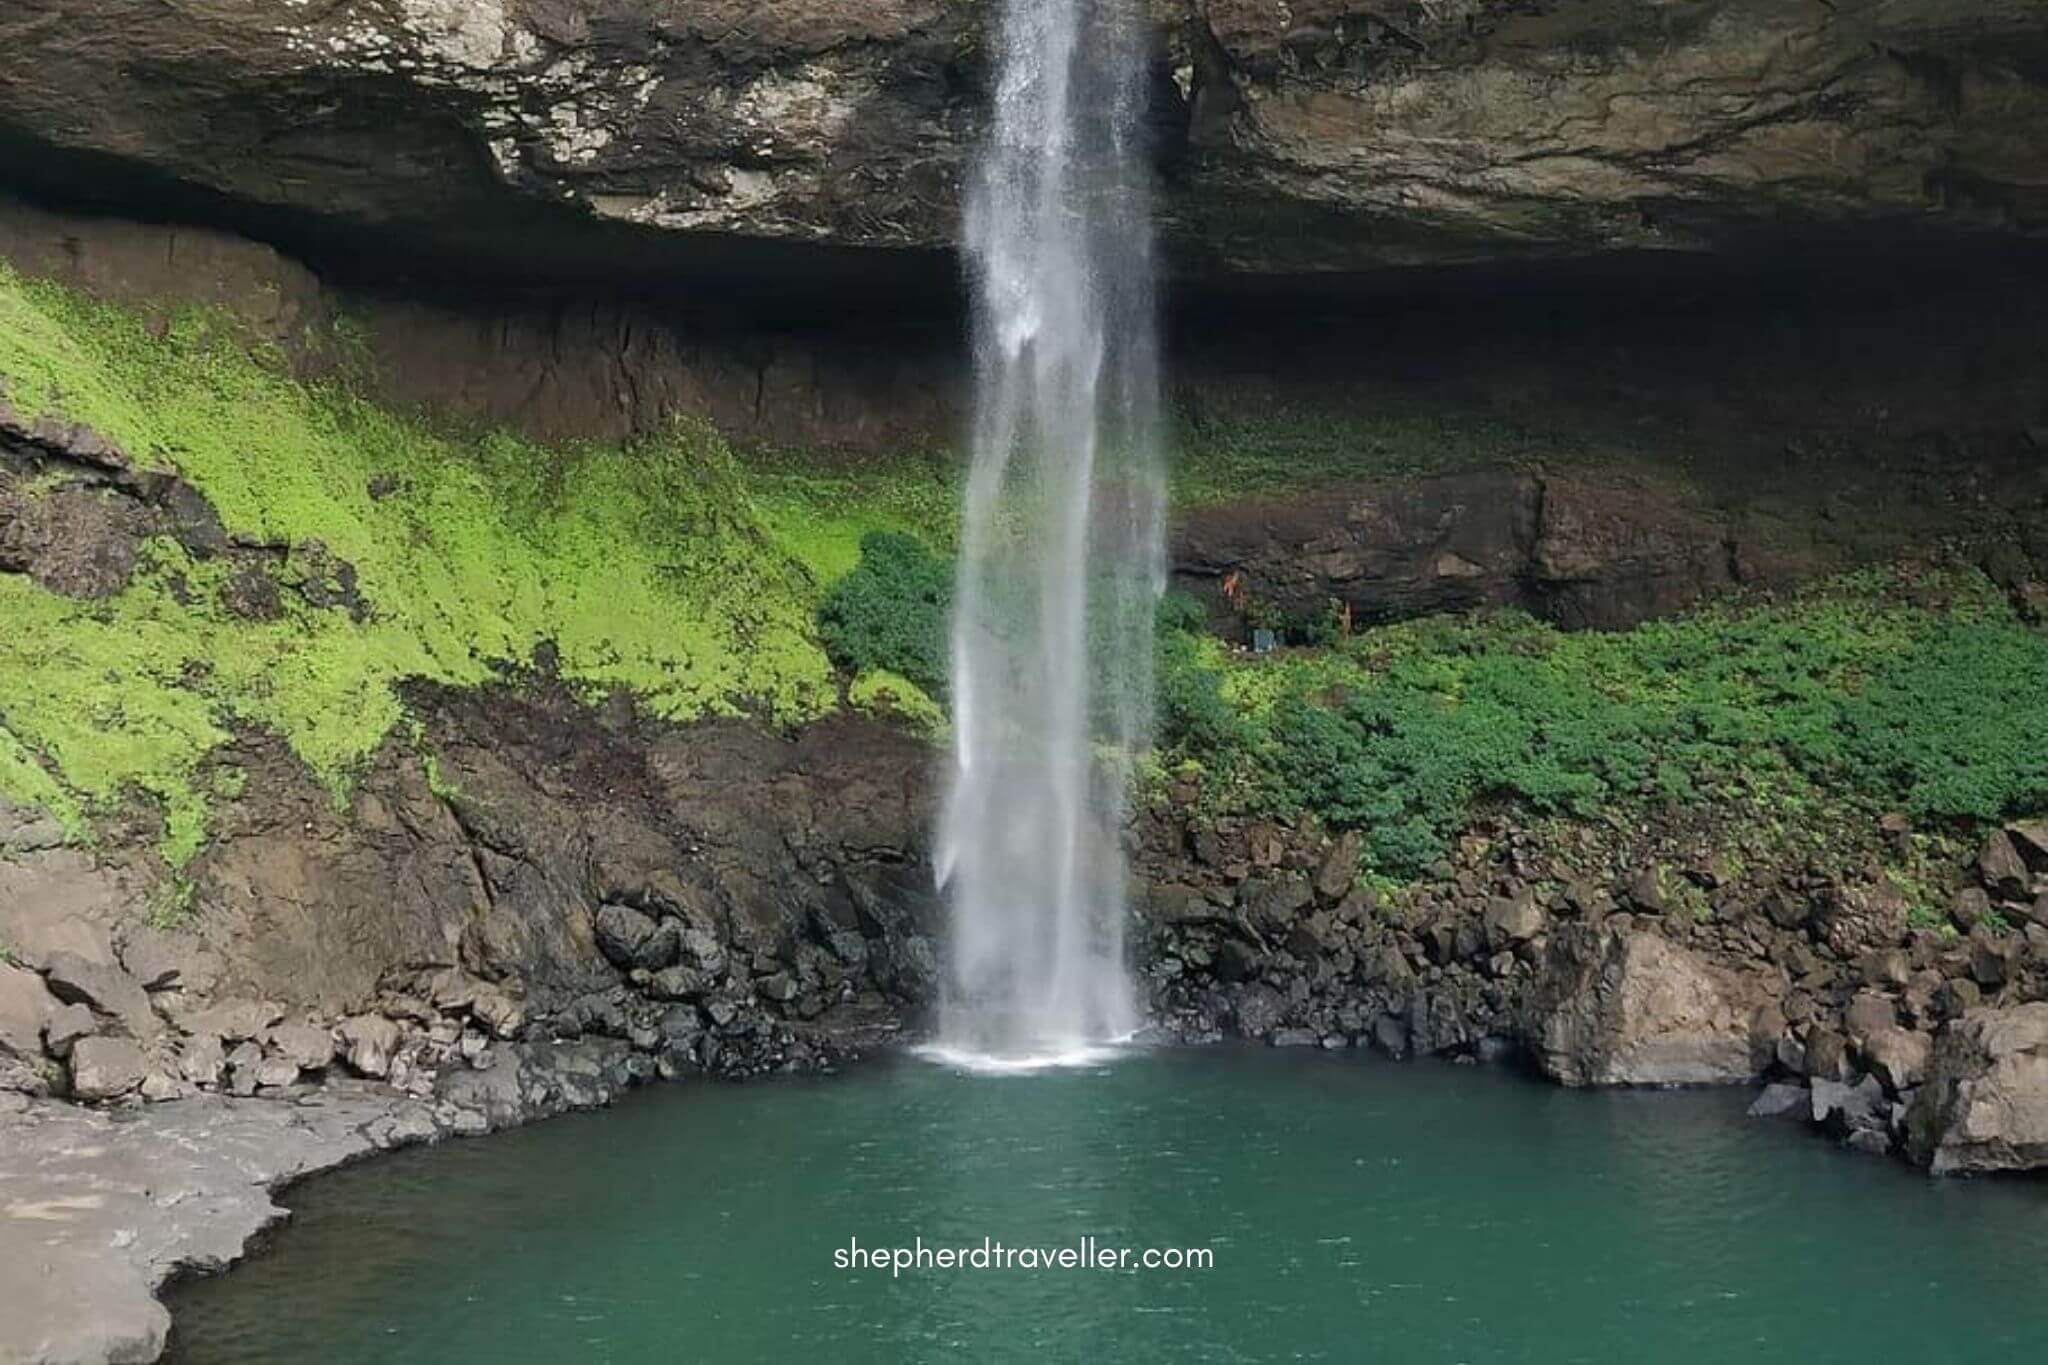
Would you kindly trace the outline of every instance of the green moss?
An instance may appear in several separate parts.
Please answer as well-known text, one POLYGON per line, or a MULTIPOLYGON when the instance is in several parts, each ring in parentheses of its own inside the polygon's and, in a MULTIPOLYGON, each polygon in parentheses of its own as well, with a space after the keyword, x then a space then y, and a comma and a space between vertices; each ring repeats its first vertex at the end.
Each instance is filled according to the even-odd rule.
POLYGON ((849 687, 848 700, 856 708, 876 714, 900 718, 924 734, 936 736, 946 729, 947 719, 943 708, 916 684, 898 674, 882 669, 871 669, 858 675, 849 687))
POLYGON ((0 269, 0 384, 18 410, 88 424, 142 464, 172 468, 209 499, 237 542, 272 547, 284 614, 273 622, 243 621, 220 605, 230 566, 152 543, 130 587, 103 603, 63 599, 19 577, 0 577, 0 792, 50 807, 81 833, 86 813, 141 791, 162 803, 165 860, 180 867, 203 845, 210 799, 201 767, 237 723, 277 732, 339 797, 404 712, 395 684, 407 678, 474 686, 527 663, 549 641, 562 677, 595 697, 623 687, 653 713, 676 720, 742 712, 793 723, 837 704, 837 683, 813 625, 822 584, 863 516, 924 515, 901 482, 861 500, 770 476, 758 500, 743 467, 709 428, 688 426, 634 447, 543 448, 502 434, 454 435, 363 401, 344 389, 294 383, 201 313, 178 313, 162 336, 130 314, 0 269), (332 605, 350 573, 360 609, 332 605), (828 509, 807 521, 810 497, 828 509))

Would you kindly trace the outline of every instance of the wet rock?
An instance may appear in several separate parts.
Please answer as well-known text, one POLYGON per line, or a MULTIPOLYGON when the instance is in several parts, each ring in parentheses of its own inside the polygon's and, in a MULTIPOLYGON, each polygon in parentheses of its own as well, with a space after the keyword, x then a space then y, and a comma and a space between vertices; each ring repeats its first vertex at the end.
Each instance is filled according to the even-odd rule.
POLYGON ((147 1069, 145 1058, 139 1046, 130 1038, 90 1037, 78 1040, 70 1057, 71 1093, 75 1098, 86 1101, 105 1101, 125 1095, 141 1084, 147 1069))
POLYGON ((1759 1069, 1751 1026, 1760 1005, 1775 996, 1775 988, 1763 976, 1724 968, 1649 931, 1603 932, 1580 929, 1555 938, 1532 997, 1526 1029, 1542 1071, 1568 1085, 1663 1084, 1722 1084, 1753 1080, 1759 1069))
POLYGON ((1747 1111, 1749 1118, 1805 1118, 1809 1115, 1810 1097, 1806 1086, 1775 1082, 1764 1087, 1747 1111))
POLYGON ((339 1025, 337 1031, 347 1064, 360 1075, 379 1079, 387 1077, 403 1036, 399 1025, 381 1015, 366 1014, 349 1017, 339 1025))
POLYGON ((93 962, 71 951, 53 952, 46 961, 46 980, 51 993, 64 1003, 85 1005, 135 1039, 146 1042, 160 1035, 162 1028, 140 983, 121 968, 105 963, 93 962))
POLYGON ((1283 1014, 1283 1002, 1278 993, 1266 985, 1255 983, 1240 988, 1233 999, 1233 1016, 1239 1033, 1246 1038, 1266 1038, 1278 1027, 1283 1014))
POLYGON ((1906 1122, 1909 1152, 1937 1174, 2048 1168, 2048 1001, 1998 1009, 1978 1009, 1947 1025, 1935 1039, 1927 1080, 1911 1105, 1906 1122))
POLYGON ((1874 1077, 1865 1077, 1853 1084, 1825 1079, 1814 1079, 1810 1093, 1810 1114, 1812 1121, 1844 1133, 1881 1124, 1887 1112, 1883 1087, 1874 1077))

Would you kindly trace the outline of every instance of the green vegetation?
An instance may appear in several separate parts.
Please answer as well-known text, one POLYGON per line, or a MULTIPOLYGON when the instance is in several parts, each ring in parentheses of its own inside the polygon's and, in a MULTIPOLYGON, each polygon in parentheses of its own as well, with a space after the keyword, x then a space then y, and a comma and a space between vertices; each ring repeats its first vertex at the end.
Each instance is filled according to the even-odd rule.
POLYGON ((942 693, 946 676, 945 628, 952 597, 952 566, 911 535, 885 531, 868 533, 861 541, 857 565, 830 589, 819 611, 820 630, 826 649, 836 664, 858 673, 879 669, 900 676, 932 696, 942 693))
POLYGON ((594 696, 624 688, 666 718, 745 712, 792 723, 837 704, 837 685, 814 619, 834 547, 866 513, 890 521, 887 496, 835 496, 825 532, 805 534, 801 491, 784 479, 757 502, 746 471, 715 433, 690 426, 634 448, 542 448, 500 433, 453 435, 365 402, 344 388, 295 383, 216 319, 190 311, 153 330, 131 314, 0 269, 0 385, 17 410, 87 424, 145 465, 172 468, 207 497, 236 541, 261 548, 283 612, 275 620, 243 620, 222 601, 234 569, 223 559, 197 560, 169 540, 151 542, 128 589, 99 603, 58 597, 18 575, 0 579, 0 793, 48 808, 83 838, 90 813, 141 791, 162 805, 166 862, 181 867, 203 844, 212 799, 201 768, 237 723, 272 729, 339 795, 404 712, 394 684, 410 677, 472 686, 506 675, 552 641, 563 678, 594 696), (361 609, 334 605, 348 566, 361 609))
POLYGON ((1745 800, 1796 813, 1818 795, 1902 810, 1934 823, 1995 820, 2048 805, 2048 640, 2020 623, 1989 583, 1973 574, 1913 585, 1868 572, 1779 605, 1725 607, 1616 634, 1564 634, 1518 613, 1427 620, 1379 630, 1326 649, 1279 652, 1259 659, 1233 658, 1218 640, 1167 629, 1161 641, 1161 720, 1168 761, 1200 764, 1228 800, 1279 813, 1311 810, 1333 826, 1364 831, 1369 867, 1408 876, 1434 862, 1483 802, 1508 801, 1534 813, 1581 817, 1639 802, 1745 800), (1933 592, 1946 598, 1939 608, 1913 604, 1933 592))

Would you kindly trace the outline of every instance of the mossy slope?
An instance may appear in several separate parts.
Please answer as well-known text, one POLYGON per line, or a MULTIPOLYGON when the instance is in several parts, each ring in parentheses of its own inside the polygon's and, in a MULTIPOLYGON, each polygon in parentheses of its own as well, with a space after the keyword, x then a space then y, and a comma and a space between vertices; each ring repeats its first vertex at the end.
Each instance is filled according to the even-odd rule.
MULTIPOLYGON (((17 575, 0 579, 0 793, 52 808, 82 834, 88 813, 136 790, 155 795, 167 814, 166 858, 177 865, 202 845, 208 795, 201 769, 237 723, 274 729, 337 793, 402 717, 399 680, 479 685, 552 645, 559 674, 594 696, 626 688, 654 713, 674 719, 745 712, 794 723, 836 705, 839 687, 813 625, 822 575, 800 557, 806 502, 782 482, 764 511, 735 456, 709 429, 689 428, 631 448, 544 448, 501 434, 452 434, 361 400, 342 387, 299 384, 207 315, 183 312, 164 327, 0 268, 0 390, 24 416, 54 415, 94 428, 141 464, 173 470, 211 501, 231 538, 281 584, 277 620, 245 621, 221 605, 227 559, 195 560, 169 541, 151 541, 128 589, 101 603, 62 598, 17 575), (339 609, 292 587, 339 571, 350 566, 361 610, 339 609)), ((835 488, 827 544, 871 511, 860 497, 835 488)), ((877 520, 899 523, 880 499, 877 520)))

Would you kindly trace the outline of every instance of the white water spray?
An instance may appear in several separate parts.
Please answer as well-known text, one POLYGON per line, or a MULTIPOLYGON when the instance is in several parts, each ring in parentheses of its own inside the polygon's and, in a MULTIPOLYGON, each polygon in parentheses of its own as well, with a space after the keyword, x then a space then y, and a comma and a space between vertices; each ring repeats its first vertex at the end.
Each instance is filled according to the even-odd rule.
POLYGON ((976 292, 977 421, 964 515, 951 660, 956 759, 939 839, 939 877, 953 908, 939 1051, 1004 1069, 1085 1057, 1138 1024, 1124 961, 1125 875, 1119 836, 1130 760, 1149 737, 1153 612, 1163 580, 1163 482, 1156 445, 1158 379, 1148 161, 1143 136, 1148 63, 1141 0, 1004 0, 994 116, 966 208, 966 245, 976 292))

